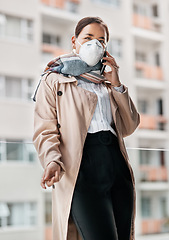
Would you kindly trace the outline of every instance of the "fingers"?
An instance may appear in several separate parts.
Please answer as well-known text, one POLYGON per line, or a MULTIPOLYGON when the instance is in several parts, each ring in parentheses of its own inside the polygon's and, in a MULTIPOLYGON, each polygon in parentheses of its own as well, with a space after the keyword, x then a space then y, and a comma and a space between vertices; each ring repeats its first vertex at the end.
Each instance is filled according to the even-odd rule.
POLYGON ((118 68, 120 68, 115 65, 111 65, 113 64, 107 61, 101 64, 106 65, 107 65, 111 67, 111 69, 114 68, 118 73, 118 68))
POLYGON ((60 166, 55 164, 53 166, 55 167, 47 167, 45 170, 43 175, 41 179, 41 184, 42 188, 46 189, 46 185, 47 185, 49 187, 53 185, 54 183, 59 181, 60 179, 60 166), (45 186, 45 182, 46 184, 45 186))
POLYGON ((47 180, 46 181, 46 185, 49 187, 51 187, 54 183, 59 181, 60 179, 60 170, 59 170, 55 172, 55 174, 51 179, 47 180))
POLYGON ((111 63, 114 68, 119 68, 119 67, 116 62, 114 58, 106 51, 106 55, 108 56, 104 57, 103 58, 103 59, 111 63))
POLYGON ((112 65, 113 66, 117 67, 115 68, 119 68, 119 67, 116 62, 114 58, 108 57, 103 57, 104 60, 106 60, 106 62, 110 62, 112 65))
POLYGON ((46 189, 45 182, 44 178, 45 176, 46 171, 44 171, 43 176, 42 175, 40 186, 41 184, 42 188, 46 189))

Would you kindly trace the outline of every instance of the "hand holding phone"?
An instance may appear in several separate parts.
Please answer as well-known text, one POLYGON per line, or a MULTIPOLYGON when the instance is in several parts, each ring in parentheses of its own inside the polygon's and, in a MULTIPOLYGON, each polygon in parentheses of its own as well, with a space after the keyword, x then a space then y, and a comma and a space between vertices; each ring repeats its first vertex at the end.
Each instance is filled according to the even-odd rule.
MULTIPOLYGON (((101 70, 100 73, 102 75, 105 69, 106 65, 104 65, 102 64, 101 70)), ((108 56, 106 54, 106 50, 103 56, 104 57, 108 56)), ((102 63, 105 62, 106 62, 106 60, 102 60, 102 63)))

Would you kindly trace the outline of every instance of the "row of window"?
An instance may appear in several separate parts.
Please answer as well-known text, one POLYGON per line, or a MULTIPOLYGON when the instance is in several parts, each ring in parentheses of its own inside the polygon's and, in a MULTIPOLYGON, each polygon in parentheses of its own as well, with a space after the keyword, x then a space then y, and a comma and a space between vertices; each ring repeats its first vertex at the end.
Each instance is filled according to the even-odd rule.
POLYGON ((145 3, 140 4, 142 3, 136 4, 136 2, 133 6, 133 9, 134 13, 144 16, 157 17, 159 17, 159 8, 157 4, 150 5, 145 3))
POLYGON ((155 167, 156 166, 164 166, 162 167, 166 166, 166 160, 165 162, 166 158, 165 153, 164 151, 152 151, 146 150, 143 150, 139 151, 140 166, 141 165, 147 165, 155 167))
MULTIPOLYGON (((0 202, 0 227, 5 227, 9 226, 18 227, 33 226, 37 225, 37 203, 35 202, 4 202, 0 202)), ((158 208, 159 209, 158 214, 153 211, 153 203, 154 199, 150 197, 142 197, 141 200, 141 213, 143 218, 164 218, 168 217, 167 212, 167 200, 165 196, 155 200, 157 200, 159 205, 158 208), (155 217, 155 214, 159 215, 155 217)), ((47 200, 45 204, 45 208, 46 224, 51 223, 51 201, 47 200)))
MULTIPOLYGON (((141 200, 141 213, 143 218, 154 218, 158 216, 154 216, 158 213, 155 211, 154 210, 153 205, 153 201, 154 199, 150 197, 142 197, 141 200)), ((166 197, 162 197, 158 199, 158 208, 157 206, 159 218, 164 218, 168 217, 167 210, 167 201, 166 197)))
MULTIPOLYGON (((122 56, 122 40, 118 38, 111 38, 108 43, 108 47, 107 47, 109 52, 115 57, 121 58, 122 56)), ((54 46, 61 47, 61 42, 62 40, 60 35, 54 35, 46 33, 43 33, 42 37, 42 41, 43 43, 48 44, 54 46)))
MULTIPOLYGON (((33 21, 29 19, 24 19, 17 16, 12 16, 7 14, 1 13, 0 14, 0 38, 9 38, 15 40, 15 39, 18 40, 28 41, 29 42, 33 40, 33 21)), ((120 4, 120 0, 91 0, 94 2, 99 2, 107 4, 111 4, 115 6, 119 6, 120 4)), ((72 12, 76 12, 75 10, 76 4, 75 4, 72 2, 68 2, 69 5, 72 4, 69 7, 72 12)), ((52 40, 53 41, 54 40, 55 43, 55 39, 52 40)))
MULTIPOLYGON (((150 111, 150 105, 148 101, 149 100, 143 99, 139 99, 138 102, 138 111, 141 113, 148 114, 150 111)), ((163 107, 163 101, 162 99, 158 99, 154 102, 154 106, 156 109, 156 115, 162 115, 164 114, 163 107)))
POLYGON ((32 143, 25 143, 24 141, 20 140, 21 141, 15 140, 10 140, 2 141, 1 139, 0 144, 0 162, 5 162, 9 161, 10 162, 14 161, 21 162, 35 162, 37 158, 35 149, 32 143))
MULTIPOLYGON (((142 198, 141 196, 141 215, 143 219, 146 218, 156 218, 160 219, 168 217, 167 212, 167 198, 163 196, 162 196, 157 199, 155 199, 156 201, 155 205, 159 204, 158 205, 158 213, 153 211, 154 198, 148 197, 147 196, 143 196, 142 198)), ((51 224, 52 220, 52 210, 51 199, 47 198, 45 202, 45 219, 47 224, 51 224)))
POLYGON ((120 7, 121 3, 121 0, 91 0, 92 2, 97 3, 106 4, 111 5, 116 7, 120 7))
MULTIPOLYGON (((136 51, 135 53, 135 57, 136 61, 141 62, 147 63, 147 54, 144 52, 140 51, 136 51)), ((153 60, 152 58, 153 62, 153 65, 156 66, 160 66, 161 64, 160 58, 160 54, 157 52, 155 52, 153 56, 153 60)))
POLYGON ((32 79, 20 78, 8 76, 0 76, 0 97, 3 98, 21 99, 26 100, 31 100, 31 97, 34 89, 33 88, 33 81, 32 79))
MULTIPOLYGON (((29 162, 35 162, 37 158, 36 152, 34 147, 32 143, 26 143, 23 141, 8 140, 4 141, 0 141, 0 162, 10 161, 29 162)), ((139 150, 140 165, 145 164, 147 165, 154 164, 154 163, 156 159, 156 165, 159 166, 164 166, 165 164, 165 155, 163 151, 151 152, 152 151, 141 150, 140 152, 139 150)))
POLYGON ((28 19, 24 19, 19 17, 13 16, 6 14, 0 13, 0 38, 9 38, 15 40, 15 39, 18 40, 28 41, 29 42, 33 40, 33 21, 28 19))
POLYGON ((37 203, 35 202, 19 202, 21 203, 16 202, 12 203, 0 202, 0 227, 24 227, 33 226, 37 225, 37 203))

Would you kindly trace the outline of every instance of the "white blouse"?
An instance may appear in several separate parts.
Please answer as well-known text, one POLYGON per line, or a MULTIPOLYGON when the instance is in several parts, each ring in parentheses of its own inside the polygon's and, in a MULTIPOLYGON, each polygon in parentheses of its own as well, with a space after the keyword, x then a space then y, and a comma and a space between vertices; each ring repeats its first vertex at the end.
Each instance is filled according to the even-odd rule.
MULTIPOLYGON (((78 86, 79 86, 89 91, 93 92, 97 94, 98 99, 95 111, 92 118, 90 125, 88 129, 88 132, 91 133, 97 132, 102 130, 107 131, 105 130, 110 130, 112 133, 116 135, 116 133, 114 129, 111 126, 113 122, 113 118, 111 108, 110 102, 109 95, 107 88, 104 84, 98 84, 91 82, 86 82, 82 80, 78 79, 78 86)), ((116 91, 123 92, 124 90, 123 85, 119 86, 121 87, 114 87, 116 91)))

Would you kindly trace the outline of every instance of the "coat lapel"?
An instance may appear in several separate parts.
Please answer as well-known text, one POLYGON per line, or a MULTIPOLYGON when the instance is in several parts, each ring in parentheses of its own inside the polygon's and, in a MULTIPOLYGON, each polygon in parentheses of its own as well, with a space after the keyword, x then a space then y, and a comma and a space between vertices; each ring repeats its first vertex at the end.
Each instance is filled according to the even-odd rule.
MULTIPOLYGON (((115 124, 116 126, 116 111, 118 107, 114 99, 110 85, 110 83, 108 82, 106 82, 104 83, 108 90, 111 106, 112 113, 115 124)), ((59 75, 58 73, 58 77, 59 83, 69 83, 74 82, 76 85, 77 87, 78 81, 75 77, 72 77, 74 76, 67 78, 69 77, 64 77, 63 75, 59 75)), ((83 89, 80 87, 78 87, 78 89, 81 93, 83 96, 83 93, 86 93, 88 97, 90 103, 91 100, 92 101, 97 101, 97 97, 96 94, 85 89, 83 89)))

